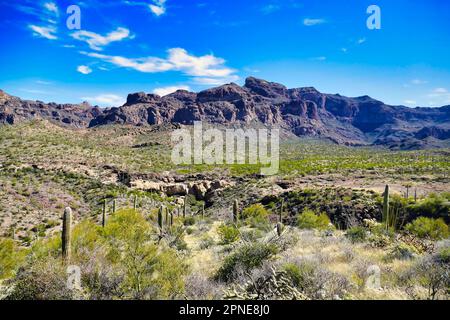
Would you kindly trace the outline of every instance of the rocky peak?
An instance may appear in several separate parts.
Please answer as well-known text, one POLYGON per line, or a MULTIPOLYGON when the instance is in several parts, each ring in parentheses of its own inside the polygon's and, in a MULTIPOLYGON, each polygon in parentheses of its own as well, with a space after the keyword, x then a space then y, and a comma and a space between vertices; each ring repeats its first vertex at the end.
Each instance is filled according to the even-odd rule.
POLYGON ((128 95, 126 105, 130 105, 137 104, 142 103, 140 104, 151 103, 160 100, 160 96, 153 94, 147 94, 143 92, 139 92, 137 93, 133 93, 128 95))
POLYGON ((276 98, 281 96, 283 97, 287 96, 288 90, 285 86, 278 83, 273 82, 269 82, 265 80, 259 79, 252 77, 248 77, 245 81, 244 87, 249 89, 253 92, 259 95, 269 98, 276 98))

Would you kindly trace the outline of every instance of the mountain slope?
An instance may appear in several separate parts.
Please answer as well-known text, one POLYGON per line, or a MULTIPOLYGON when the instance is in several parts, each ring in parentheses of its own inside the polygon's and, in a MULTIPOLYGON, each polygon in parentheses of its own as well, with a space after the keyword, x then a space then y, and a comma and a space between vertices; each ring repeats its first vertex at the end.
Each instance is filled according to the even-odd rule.
POLYGON ((450 146, 450 106, 438 108, 410 108, 403 106, 391 106, 367 96, 351 98, 335 94, 324 94, 311 87, 289 89, 280 84, 249 77, 242 87, 233 83, 195 93, 181 90, 163 97, 152 94, 136 93, 128 95, 126 104, 118 108, 101 109, 84 104, 80 105, 62 105, 25 101, 3 94, 6 98, 0 98, 0 123, 11 123, 34 117, 40 117, 77 127, 87 126, 92 127, 110 124, 123 124, 137 126, 157 125, 167 123, 192 124, 195 120, 226 125, 239 123, 247 125, 259 123, 269 126, 277 126, 293 133, 298 136, 311 136, 329 139, 337 143, 351 145, 361 145, 376 144, 398 149, 408 149, 446 147, 450 146))

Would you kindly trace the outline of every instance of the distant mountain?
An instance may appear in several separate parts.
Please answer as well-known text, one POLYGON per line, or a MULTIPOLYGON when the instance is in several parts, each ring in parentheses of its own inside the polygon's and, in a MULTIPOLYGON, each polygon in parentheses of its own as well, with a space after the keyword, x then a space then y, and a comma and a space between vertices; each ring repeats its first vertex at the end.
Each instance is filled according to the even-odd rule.
POLYGON ((92 127, 110 124, 121 124, 141 126, 169 123, 177 123, 189 125, 200 120, 224 125, 238 123, 244 124, 259 123, 278 126, 299 136, 311 136, 329 139, 337 143, 351 145, 383 145, 397 149, 412 149, 450 146, 450 106, 438 108, 410 108, 403 106, 391 106, 367 96, 352 98, 342 96, 338 94, 324 94, 311 87, 290 89, 280 84, 249 77, 242 87, 233 83, 195 93, 181 90, 163 97, 152 94, 136 93, 128 95, 126 104, 119 108, 101 109, 84 104, 80 105, 62 105, 25 101, 11 97, 4 102, 0 97, 0 122, 14 123, 15 119, 20 120, 35 117, 42 117, 77 127, 84 126, 92 127), (4 121, 9 116, 14 121, 4 121))

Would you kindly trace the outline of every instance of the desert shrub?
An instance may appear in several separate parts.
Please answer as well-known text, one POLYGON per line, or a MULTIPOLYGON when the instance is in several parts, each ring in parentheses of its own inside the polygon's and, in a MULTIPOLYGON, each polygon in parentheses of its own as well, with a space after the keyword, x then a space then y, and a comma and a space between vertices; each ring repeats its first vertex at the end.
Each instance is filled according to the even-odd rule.
POLYGON ((268 213, 267 211, 262 204, 259 203, 251 205, 243 210, 241 216, 243 220, 250 219, 264 220, 268 218, 268 213))
POLYGON ((183 224, 186 226, 193 226, 195 224, 196 220, 194 216, 186 216, 183 221, 183 224))
POLYGON ((214 245, 215 243, 214 239, 210 236, 209 235, 205 235, 200 239, 200 243, 199 246, 201 250, 207 249, 214 245))
POLYGON ((236 278, 239 271, 248 272, 255 268, 259 267, 267 260, 277 253, 277 248, 274 244, 256 243, 246 244, 238 248, 224 259, 222 265, 217 272, 215 278, 220 281, 227 282, 233 281, 236 278))
POLYGON ((367 230, 363 227, 359 226, 355 226, 350 228, 346 231, 346 237, 347 237, 353 242, 364 242, 367 238, 367 230))
POLYGON ((322 213, 318 215, 313 212, 314 211, 308 210, 304 210, 297 218, 297 226, 301 229, 317 229, 322 230, 326 229, 330 227, 330 220, 326 214, 322 213))
POLYGON ((10 281, 10 283, 12 289, 6 298, 12 300, 65 300, 74 298, 74 292, 67 287, 67 278, 66 271, 60 261, 53 258, 49 258, 41 261, 36 261, 32 264, 29 264, 19 269, 15 278, 10 281))
POLYGON ((221 244, 227 245, 235 242, 240 239, 239 238, 239 231, 235 226, 231 225, 222 224, 218 229, 218 233, 221 241, 221 244))
POLYGON ((406 291, 412 298, 417 299, 423 298, 420 293, 415 289, 417 285, 424 287, 427 295, 425 298, 433 300, 440 299, 448 300, 450 297, 449 287, 450 289, 450 265, 446 259, 442 257, 441 253, 431 255, 427 255, 422 258, 405 273, 402 277, 402 281, 404 281, 407 287, 406 291))
POLYGON ((0 279, 8 278, 13 275, 14 271, 23 263, 25 256, 25 250, 19 249, 15 242, 11 239, 0 239, 0 279))
POLYGON ((414 258, 418 253, 416 249, 412 246, 402 242, 398 242, 391 247, 386 257, 387 260, 395 260, 393 259, 402 260, 408 260, 414 258))
POLYGON ((424 217, 420 217, 415 220, 407 225, 406 225, 405 229, 420 238, 429 238, 435 240, 444 239, 449 236, 449 229, 447 225, 443 219, 435 219, 424 217))
POLYGON ((187 276, 185 280, 185 289, 186 287, 185 295, 188 300, 210 300, 214 299, 217 300, 221 298, 223 293, 223 286, 218 283, 213 281, 205 276, 201 274, 195 273, 187 276))
POLYGON ((312 299, 342 299, 348 294, 351 288, 351 285, 348 279, 343 276, 325 269, 320 263, 312 261, 298 259, 295 261, 286 263, 283 267, 283 269, 292 281, 293 285, 301 292, 312 299))
POLYGON ((407 209, 409 213, 409 221, 416 218, 423 216, 429 218, 442 218, 446 220, 446 223, 449 223, 450 207, 448 203, 450 199, 450 193, 446 193, 438 194, 431 194, 425 199, 415 204, 410 205, 407 209))

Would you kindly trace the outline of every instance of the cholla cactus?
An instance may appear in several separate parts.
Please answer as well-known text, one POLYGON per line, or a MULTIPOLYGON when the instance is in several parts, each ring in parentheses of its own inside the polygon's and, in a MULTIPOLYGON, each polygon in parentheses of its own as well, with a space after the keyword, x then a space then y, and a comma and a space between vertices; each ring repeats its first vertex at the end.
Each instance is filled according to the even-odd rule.
POLYGON ((63 258, 66 262, 70 261, 71 253, 71 233, 72 215, 72 211, 70 207, 66 207, 64 211, 63 217, 62 234, 62 254, 63 258))

